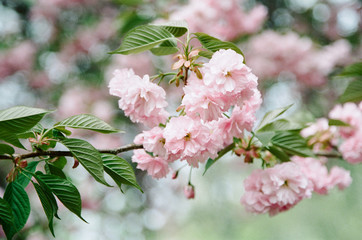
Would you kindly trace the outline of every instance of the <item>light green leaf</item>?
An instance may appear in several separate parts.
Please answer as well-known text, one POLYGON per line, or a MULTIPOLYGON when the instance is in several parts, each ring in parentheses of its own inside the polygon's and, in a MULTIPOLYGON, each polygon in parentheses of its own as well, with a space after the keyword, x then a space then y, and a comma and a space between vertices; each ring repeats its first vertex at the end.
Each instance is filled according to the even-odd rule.
POLYGON ((205 169, 203 175, 207 172, 210 167, 217 161, 227 153, 232 150, 234 149, 235 145, 235 143, 233 143, 229 145, 220 151, 218 152, 218 156, 214 159, 209 158, 207 162, 206 161, 205 169))
POLYGON ((174 54, 174 53, 178 52, 177 44, 175 40, 168 40, 162 43, 158 46, 150 50, 154 55, 159 56, 174 54))
POLYGON ((12 239, 13 236, 23 228, 26 223, 30 213, 30 204, 28 196, 24 189, 20 185, 14 182, 8 184, 5 191, 4 195, 4 199, 8 202, 12 210, 13 216, 14 216, 14 220, 13 224, 8 224, 4 223, 3 226, 4 231, 8 239, 12 239))
POLYGON ((336 119, 329 119, 328 122, 329 126, 350 126, 349 124, 343 121, 336 119))
POLYGON ((73 155, 80 163, 95 179, 97 181, 107 186, 111 186, 104 180, 103 162, 100 154, 91 144, 84 140, 78 139, 65 139, 60 142, 63 144, 70 150, 73 155))
POLYGON ((149 50, 155 47, 161 43, 167 40, 175 39, 175 37, 168 31, 162 27, 158 26, 150 25, 143 25, 134 28, 127 33, 119 48, 110 54, 125 54, 125 55, 134 53, 138 53, 149 50))
POLYGON ((273 110, 266 113, 261 121, 258 126, 256 131, 259 131, 259 129, 263 128, 263 127, 271 122, 286 111, 294 104, 292 104, 285 107, 273 110))
POLYGON ((82 218, 81 214, 82 206, 81 197, 79 192, 75 186, 68 180, 54 175, 45 175, 40 172, 35 173, 50 189, 57 197, 63 204, 63 205, 80 218, 84 221, 87 222, 82 218))
POLYGON ((109 154, 101 154, 101 155, 106 173, 109 174, 119 187, 123 193, 123 191, 120 185, 124 184, 132 186, 138 189, 142 192, 143 192, 136 179, 135 174, 131 165, 125 160, 115 155, 109 154))
POLYGON ((49 113, 49 111, 43 109, 33 108, 22 106, 18 106, 10 108, 0 111, 0 129, 5 129, 9 132, 16 133, 20 133, 26 131, 30 129, 34 126, 43 118, 45 114, 49 113))
POLYGON ((255 134, 255 135, 262 144, 267 147, 270 144, 271 140, 275 134, 275 132, 259 132, 255 134))
POLYGON ((268 151, 274 155, 276 157, 283 162, 291 161, 290 160, 289 155, 284 152, 284 151, 279 148, 275 146, 270 146, 266 148, 268 149, 268 151))
POLYGON ((348 77, 353 77, 362 76, 362 61, 361 61, 345 67, 341 73, 340 72, 339 76, 348 77))
POLYGON ((153 24, 154 26, 158 26, 162 27, 176 37, 180 37, 185 34, 188 30, 188 25, 186 21, 169 21, 171 22, 153 24))
POLYGON ((64 127, 66 127, 80 129, 85 129, 103 133, 115 133, 120 131, 112 127, 108 124, 102 120, 92 115, 86 114, 81 114, 79 115, 72 116, 64 120, 59 122, 54 125, 57 130, 58 128, 61 132, 64 127))
POLYGON ((15 152, 14 148, 6 144, 1 144, 0 142, 0 154, 5 154, 3 153, 11 155, 15 153, 15 152))
POLYGON ((306 157, 316 157, 308 146, 306 140, 302 137, 298 133, 289 131, 284 131, 282 132, 276 132, 274 136, 272 137, 271 142, 274 145, 278 147, 291 154, 306 157))
MULTIPOLYGON (((221 49, 231 49, 240 54, 244 56, 242 52, 234 43, 230 42, 226 42, 216 38, 210 36, 204 33, 199 33, 201 32, 197 33, 194 33, 194 34, 200 42, 204 48, 210 51, 215 52, 221 49)), ((245 57, 244 60, 245 62, 245 57)))
POLYGON ((26 148, 21 144, 21 143, 18 138, 14 133, 9 132, 4 129, 3 130, 0 126, 0 139, 4 141, 13 145, 13 146, 18 147, 24 149, 26 148))
POLYGON ((267 124, 266 124, 261 128, 257 131, 260 132, 271 131, 290 130, 297 130, 302 129, 302 126, 300 124, 292 122, 286 119, 279 119, 267 124))
POLYGON ((56 204, 56 201, 51 191, 46 188, 42 185, 33 182, 34 187, 37 193, 43 208, 46 216, 48 220, 48 225, 51 232, 54 237, 55 237, 53 225, 53 220, 58 208, 56 204))
POLYGON ((0 223, 1 225, 5 223, 6 224, 13 225, 14 223, 14 218, 12 209, 10 205, 7 201, 2 198, 0 198, 0 223))
POLYGON ((339 102, 343 103, 348 102, 357 102, 362 101, 362 77, 360 78, 355 80, 349 83, 349 84, 344 92, 339 98, 339 102))
POLYGON ((27 171, 22 171, 15 180, 16 184, 17 183, 24 188, 26 188, 27 187, 29 183, 31 178, 32 178, 32 172, 33 174, 36 170, 37 164, 38 166, 39 161, 33 161, 29 163, 25 169, 27 171))
POLYGON ((212 58, 213 52, 211 51, 206 51, 208 50, 204 51, 200 51, 198 54, 199 56, 204 57, 210 59, 212 58))

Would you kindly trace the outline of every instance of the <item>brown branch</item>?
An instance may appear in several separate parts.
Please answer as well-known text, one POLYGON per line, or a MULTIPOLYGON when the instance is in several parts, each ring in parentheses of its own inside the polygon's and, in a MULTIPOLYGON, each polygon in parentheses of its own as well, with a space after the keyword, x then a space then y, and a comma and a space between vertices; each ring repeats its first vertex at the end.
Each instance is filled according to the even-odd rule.
MULTIPOLYGON (((24 159, 38 157, 43 156, 58 157, 63 156, 67 157, 71 157, 74 155, 69 151, 38 151, 36 152, 29 153, 25 154, 15 155, 13 157, 8 155, 0 155, 0 159, 3 160, 12 160, 13 158, 17 158, 24 159)), ((101 153, 107 153, 116 155, 120 153, 132 150, 139 149, 143 148, 143 145, 130 144, 121 147, 117 149, 99 150, 97 150, 101 153)))
POLYGON ((336 158, 343 158, 341 154, 337 153, 315 153, 315 155, 321 157, 336 158))

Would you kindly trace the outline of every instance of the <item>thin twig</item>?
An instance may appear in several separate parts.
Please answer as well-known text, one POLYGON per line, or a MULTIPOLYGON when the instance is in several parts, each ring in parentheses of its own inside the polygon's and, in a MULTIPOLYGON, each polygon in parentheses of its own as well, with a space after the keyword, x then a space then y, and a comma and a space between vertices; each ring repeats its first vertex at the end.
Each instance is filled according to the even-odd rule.
MULTIPOLYGON (((26 159, 31 158, 43 156, 58 157, 63 156, 67 157, 71 157, 74 155, 69 151, 38 151, 36 152, 29 153, 25 154, 15 155, 13 157, 8 155, 0 155, 0 160, 11 160, 14 158, 26 159)), ((98 150, 101 153, 105 153, 114 154, 116 155, 120 153, 132 150, 139 149, 143 148, 143 145, 131 144, 129 144, 116 149, 98 150)))

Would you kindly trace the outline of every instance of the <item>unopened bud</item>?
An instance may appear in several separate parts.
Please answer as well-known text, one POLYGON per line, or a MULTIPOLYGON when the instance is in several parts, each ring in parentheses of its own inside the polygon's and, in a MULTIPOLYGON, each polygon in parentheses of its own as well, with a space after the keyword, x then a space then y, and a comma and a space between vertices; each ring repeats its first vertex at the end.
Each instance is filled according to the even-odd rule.
POLYGON ((79 163, 79 162, 75 157, 74 159, 74 163, 72 167, 73 169, 77 167, 78 167, 79 163))
POLYGON ((245 154, 245 149, 239 148, 237 149, 234 150, 234 151, 237 156, 241 156, 241 155, 245 154))
POLYGON ((250 154, 250 152, 246 152, 245 154, 244 161, 246 163, 253 163, 253 159, 250 154))
POLYGON ((195 197, 195 193, 194 186, 192 185, 188 185, 184 187, 184 194, 187 199, 194 199, 195 197))
POLYGON ((191 64, 192 63, 188 60, 189 61, 185 61, 183 65, 187 68, 189 68, 191 64))
POLYGON ((24 160, 20 161, 21 162, 17 165, 21 168, 23 168, 27 167, 28 164, 26 160, 24 160))
POLYGON ((174 173, 173 171, 172 178, 172 179, 176 179, 178 176, 179 171, 175 171, 174 173))
POLYGON ((203 77, 200 71, 196 66, 194 69, 194 71, 196 75, 199 79, 202 79, 203 77))

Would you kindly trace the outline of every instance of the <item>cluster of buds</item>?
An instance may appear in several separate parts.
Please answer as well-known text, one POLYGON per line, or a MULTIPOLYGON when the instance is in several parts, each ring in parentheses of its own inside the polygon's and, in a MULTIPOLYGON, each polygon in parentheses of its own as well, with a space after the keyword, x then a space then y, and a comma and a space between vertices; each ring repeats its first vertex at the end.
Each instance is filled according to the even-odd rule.
POLYGON ((48 137, 43 137, 43 136, 39 134, 35 134, 35 138, 30 138, 28 139, 30 143, 36 146, 46 145, 50 145, 49 139, 50 140, 48 137))
POLYGON ((318 132, 308 140, 307 144, 310 146, 315 147, 320 150, 326 150, 328 151, 332 149, 333 148, 332 141, 335 137, 335 135, 330 129, 326 129, 318 132))
POLYGON ((26 160, 22 160, 18 157, 15 157, 13 161, 14 164, 14 168, 12 168, 6 177, 7 182, 12 182, 16 179, 17 175, 21 172, 23 168, 27 167, 27 165, 28 165, 26 160))
POLYGON ((197 49, 196 49, 189 52, 191 53, 185 54, 179 54, 173 57, 179 59, 172 66, 173 71, 178 69, 178 72, 175 78, 170 81, 175 81, 177 87, 178 85, 179 87, 180 80, 186 81, 185 82, 185 86, 187 83, 187 78, 188 70, 190 70, 195 73, 198 78, 202 80, 202 75, 199 69, 200 65, 200 63, 196 63, 196 59, 200 56, 197 54, 201 51, 197 49))
POLYGON ((251 139, 250 138, 247 140, 243 139, 239 142, 234 150, 234 153, 238 156, 244 156, 244 162, 247 163, 253 163, 254 158, 260 158, 260 149, 258 146, 250 144, 251 139))

